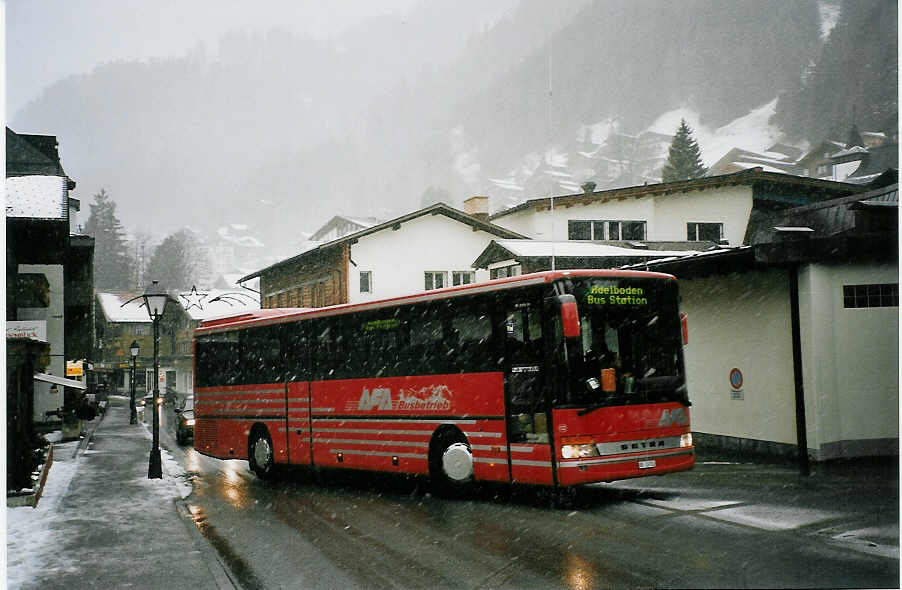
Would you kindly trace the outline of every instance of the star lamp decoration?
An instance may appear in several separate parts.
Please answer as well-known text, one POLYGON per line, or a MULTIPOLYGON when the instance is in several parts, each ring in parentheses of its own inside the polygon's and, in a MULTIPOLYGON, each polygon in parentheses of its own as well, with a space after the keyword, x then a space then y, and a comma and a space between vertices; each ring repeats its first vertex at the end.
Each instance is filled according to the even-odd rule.
POLYGON ((209 293, 204 293, 198 292, 195 285, 193 285, 191 291, 187 293, 180 293, 179 297, 185 301, 184 308, 186 311, 191 309, 192 307, 196 307, 203 312, 203 306, 202 304, 209 293))

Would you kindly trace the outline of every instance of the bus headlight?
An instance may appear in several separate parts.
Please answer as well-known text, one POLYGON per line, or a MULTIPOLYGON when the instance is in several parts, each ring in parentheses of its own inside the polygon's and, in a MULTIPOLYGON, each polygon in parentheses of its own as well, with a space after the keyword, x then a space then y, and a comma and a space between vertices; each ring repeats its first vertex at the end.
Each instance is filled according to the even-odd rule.
POLYGON ((189 419, 187 420, 186 421, 186 425, 189 426, 194 426, 195 422, 195 419, 189 419))
POLYGON ((680 442, 680 447, 683 448, 692 447, 693 443, 692 438, 692 433, 686 433, 681 435, 680 442))
POLYGON ((592 444, 570 444, 562 446, 562 458, 567 459, 581 458, 598 456, 597 448, 592 444))

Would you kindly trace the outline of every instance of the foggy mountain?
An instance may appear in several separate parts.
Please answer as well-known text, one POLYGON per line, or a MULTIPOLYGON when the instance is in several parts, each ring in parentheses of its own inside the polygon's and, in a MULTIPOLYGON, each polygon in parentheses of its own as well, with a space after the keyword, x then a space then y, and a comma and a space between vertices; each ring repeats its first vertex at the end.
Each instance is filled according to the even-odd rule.
POLYGON ((275 30, 260 35, 237 31, 222 37, 215 53, 200 47, 185 56, 162 60, 107 63, 88 74, 59 81, 11 119, 13 131, 58 135, 64 168, 78 183, 77 196, 86 202, 103 186, 117 203, 123 224, 163 234, 186 224, 210 230, 229 221, 254 224, 273 253, 293 254, 302 232, 309 232, 335 214, 350 213, 387 218, 418 208, 422 193, 432 186, 448 190, 456 204, 476 192, 492 193, 488 179, 503 176, 529 156, 552 148, 571 149, 584 127, 614 120, 619 130, 638 134, 668 110, 691 108, 710 126, 722 126, 780 97, 775 120, 792 140, 814 142, 833 132, 844 135, 853 109, 864 126, 897 111, 896 4, 888 0, 863 0, 840 4, 815 0, 724 2, 719 0, 554 2, 539 0, 496 2, 435 0, 420 4, 404 18, 375 18, 331 41, 314 40, 275 30), (839 14, 836 27, 824 34, 824 15, 839 14))

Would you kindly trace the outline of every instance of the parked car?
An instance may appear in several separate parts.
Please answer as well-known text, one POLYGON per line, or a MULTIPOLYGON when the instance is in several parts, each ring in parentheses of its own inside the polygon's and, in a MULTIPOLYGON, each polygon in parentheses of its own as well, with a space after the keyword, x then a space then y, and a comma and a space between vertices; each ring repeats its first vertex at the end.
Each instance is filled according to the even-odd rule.
POLYGON ((179 444, 185 444, 189 438, 193 439, 195 419, 194 410, 194 399, 193 395, 188 395, 180 406, 174 410, 178 418, 176 430, 176 439, 179 444))

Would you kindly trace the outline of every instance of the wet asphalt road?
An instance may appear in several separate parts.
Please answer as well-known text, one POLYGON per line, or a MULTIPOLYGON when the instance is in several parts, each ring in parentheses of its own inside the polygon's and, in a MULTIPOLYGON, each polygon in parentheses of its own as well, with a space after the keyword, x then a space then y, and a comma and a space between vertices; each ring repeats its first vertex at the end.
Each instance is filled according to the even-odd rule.
POLYGON ((216 548, 237 582, 246 589, 287 588, 624 588, 899 587, 898 535, 899 505, 897 473, 884 465, 860 472, 816 472, 812 478, 801 478, 792 467, 728 463, 699 464, 692 472, 581 488, 565 497, 534 487, 487 486, 475 489, 460 499, 433 498, 424 480, 331 471, 320 476, 305 470, 291 470, 274 482, 259 481, 248 469, 246 461, 217 461, 175 444, 169 419, 163 429, 162 444, 181 462, 195 487, 186 502, 199 529, 216 548), (895 527, 895 539, 885 533, 895 527))

